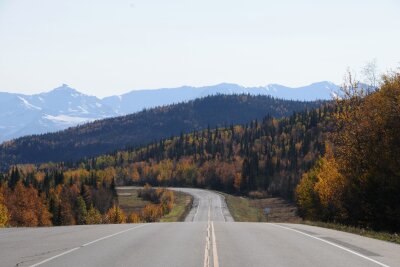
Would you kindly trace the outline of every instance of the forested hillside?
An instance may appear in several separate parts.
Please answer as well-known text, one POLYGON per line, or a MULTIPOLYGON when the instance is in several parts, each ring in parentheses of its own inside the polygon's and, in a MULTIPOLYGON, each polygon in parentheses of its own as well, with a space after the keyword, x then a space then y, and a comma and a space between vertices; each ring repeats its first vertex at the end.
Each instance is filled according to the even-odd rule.
POLYGON ((182 134, 178 137, 162 140, 136 150, 118 152, 114 154, 99 157, 81 162, 80 166, 92 170, 110 169, 115 170, 117 184, 138 184, 150 183, 154 185, 202 187, 233 193, 246 194, 253 191, 267 191, 271 194, 276 194, 291 199, 293 198, 293 190, 301 177, 302 173, 310 169, 316 160, 325 151, 324 134, 329 127, 328 123, 331 113, 331 108, 325 106, 319 109, 296 113, 289 117, 281 119, 276 119, 270 116, 265 116, 261 121, 254 120, 242 126, 234 126, 196 131, 189 134, 182 134))
POLYGON ((293 189, 298 182, 302 173, 310 169, 318 157, 325 151, 325 133, 329 127, 329 122, 332 112, 332 108, 326 105, 318 109, 296 113, 289 117, 278 120, 268 115, 259 121, 254 120, 247 124, 220 128, 208 129, 161 140, 137 149, 120 151, 71 164, 63 165, 67 169, 87 170, 95 175, 98 171, 106 171, 113 174, 116 184, 120 185, 139 184, 149 183, 153 185, 170 186, 188 186, 209 188, 234 193, 248 193, 255 190, 263 190, 289 198, 293 198, 293 189))
MULTIPOLYGON (((294 189, 302 174, 310 169, 324 150, 325 131, 329 128, 328 122, 333 110, 326 104, 320 108, 296 113, 289 117, 280 119, 267 116, 260 120, 254 120, 244 125, 211 128, 157 141, 137 149, 125 150, 73 163, 48 163, 37 165, 19 165, 11 167, 8 172, 0 174, 0 225, 2 220, 16 226, 61 225, 124 221, 118 206, 114 206, 116 198, 114 188, 116 184, 126 185, 133 184, 143 185, 147 183, 164 186, 187 186, 209 188, 237 194, 251 194, 257 191, 262 191, 292 199, 294 194, 294 189)), ((155 206, 153 210, 148 211, 152 214, 161 213, 164 209, 155 206)), ((137 220, 137 215, 132 215, 131 221, 137 220)), ((167 203, 163 207, 171 207, 167 203)))
POLYGON ((86 157, 91 157, 128 147, 143 145, 156 140, 196 130, 206 129, 208 125, 212 127, 222 127, 232 124, 242 124, 254 119, 260 119, 268 114, 275 118, 279 118, 290 115, 295 111, 316 108, 322 104, 318 102, 308 102, 281 100, 266 96, 234 95, 217 95, 203 98, 188 102, 146 110, 131 115, 101 120, 79 126, 55 133, 23 137, 0 145, 0 168, 5 169, 11 164, 22 163, 38 163, 51 161, 55 162, 64 161, 74 161, 86 157))
POLYGON ((328 149, 325 155, 311 171, 304 175, 297 189, 297 201, 302 216, 312 220, 332 221, 380 230, 384 230, 396 232, 400 231, 400 73, 390 73, 383 77, 383 82, 378 90, 371 92, 360 89, 356 83, 345 87, 343 97, 336 102, 338 108, 333 120, 334 126, 331 136, 328 140, 328 149))

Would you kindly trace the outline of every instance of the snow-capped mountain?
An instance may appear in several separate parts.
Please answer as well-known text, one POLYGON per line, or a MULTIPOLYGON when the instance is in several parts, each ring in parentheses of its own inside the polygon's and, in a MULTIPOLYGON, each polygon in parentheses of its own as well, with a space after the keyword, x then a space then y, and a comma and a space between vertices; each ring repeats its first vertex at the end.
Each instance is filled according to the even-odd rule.
POLYGON ((31 95, 7 93, 0 93, 0 142, 26 135, 43 133, 56 131, 94 120, 137 112, 143 109, 185 101, 216 94, 239 94, 243 93, 255 95, 271 95, 278 98, 312 101, 318 99, 330 99, 332 94, 337 91, 339 87, 329 82, 318 82, 305 87, 293 88, 273 84, 262 87, 245 87, 235 84, 224 83, 212 86, 196 87, 185 86, 176 88, 167 88, 152 90, 135 90, 119 96, 112 96, 101 99, 83 94, 65 84, 49 92, 31 95))
POLYGON ((61 86, 49 92, 31 95, 27 95, 6 93, 0 93, 0 142, 21 136, 31 134, 38 134, 60 130, 89 121, 118 115, 110 108, 103 105, 101 100, 96 97, 82 94, 64 84, 61 86))
POLYGON ((307 101, 332 99, 332 94, 338 91, 340 87, 330 82, 324 81, 305 86, 296 88, 292 88, 276 84, 273 84, 261 87, 244 87, 236 84, 222 83, 217 85, 200 87, 194 87, 186 86, 175 88, 167 88, 151 90, 136 90, 122 95, 103 98, 103 103, 113 108, 116 113, 121 114, 127 114, 139 111, 145 108, 180 102, 215 94, 242 94, 242 93, 254 95, 271 95, 278 98, 307 101))

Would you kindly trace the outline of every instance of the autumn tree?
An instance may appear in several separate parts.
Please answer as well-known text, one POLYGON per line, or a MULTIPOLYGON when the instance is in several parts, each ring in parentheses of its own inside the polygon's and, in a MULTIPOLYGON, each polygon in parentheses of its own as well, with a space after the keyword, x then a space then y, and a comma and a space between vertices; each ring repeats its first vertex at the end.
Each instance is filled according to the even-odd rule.
POLYGON ((320 168, 319 172, 317 174, 317 181, 314 188, 319 198, 320 203, 322 210, 322 216, 331 220, 339 220, 343 221, 347 219, 348 215, 345 207, 347 187, 348 187, 346 178, 339 172, 339 167, 334 157, 328 154, 321 159, 320 168))
POLYGON ((400 73, 391 73, 383 76, 381 87, 373 91, 360 88, 358 84, 351 82, 345 87, 343 97, 337 100, 337 110, 335 114, 335 126, 331 140, 333 144, 332 152, 328 148, 326 154, 321 160, 318 166, 304 176, 296 190, 299 207, 304 217, 310 217, 329 221, 333 220, 379 230, 398 231, 400 224, 400 166, 399 158, 400 152, 400 143, 399 139, 400 131, 400 73))
POLYGON ((113 224, 117 224, 126 223, 126 216, 123 210, 117 205, 114 205, 106 212, 104 220, 106 223, 113 224))
POLYGON ((352 222, 361 222, 361 224, 379 229, 398 230, 400 223, 400 180, 400 143, 399 138, 400 130, 400 73, 390 73, 383 76, 382 84, 378 90, 364 96, 363 92, 349 99, 345 99, 340 102, 340 110, 338 118, 338 124, 339 128, 335 136, 336 154, 341 173, 347 177, 351 191, 347 200, 349 213, 352 214, 352 222))
POLYGON ((7 201, 7 207, 10 213, 10 225, 15 226, 44 226, 51 225, 51 215, 48 211, 47 207, 43 200, 38 194, 37 190, 30 186, 27 189, 20 180, 16 185, 13 191, 10 191, 7 201))
POLYGON ((318 220, 320 217, 321 208, 319 196, 315 190, 315 185, 317 181, 317 175, 320 171, 321 161, 318 161, 312 169, 308 173, 303 174, 302 178, 296 188, 296 200, 299 214, 304 218, 314 220, 318 220))
POLYGON ((85 224, 101 224, 102 222, 102 216, 100 212, 95 208, 91 205, 89 209, 88 210, 87 214, 85 218, 85 224))
POLYGON ((6 226, 9 220, 9 215, 8 210, 4 202, 3 189, 1 185, 0 186, 0 228, 6 226))
POLYGON ((60 225, 72 225, 76 224, 76 220, 74 212, 74 204, 77 194, 75 190, 74 190, 70 187, 64 185, 61 192, 60 196, 59 211, 60 221, 60 225))
POLYGON ((77 212, 77 224, 85 224, 86 220, 86 217, 88 213, 87 211, 86 204, 82 196, 78 196, 76 200, 76 205, 77 209, 76 214, 77 212))

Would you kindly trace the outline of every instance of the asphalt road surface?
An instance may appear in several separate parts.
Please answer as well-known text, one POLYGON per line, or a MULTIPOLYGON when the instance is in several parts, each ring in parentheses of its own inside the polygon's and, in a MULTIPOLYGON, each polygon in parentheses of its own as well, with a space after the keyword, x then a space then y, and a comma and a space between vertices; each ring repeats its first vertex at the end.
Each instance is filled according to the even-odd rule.
POLYGON ((183 189, 176 189, 192 194, 195 198, 193 208, 183 223, 160 223, 138 224, 73 226, 41 228, 8 228, 0 230, 0 266, 147 266, 266 266, 400 266, 400 246, 390 243, 323 228, 294 224, 250 223, 233 222, 222 196, 214 192, 197 189, 183 189))

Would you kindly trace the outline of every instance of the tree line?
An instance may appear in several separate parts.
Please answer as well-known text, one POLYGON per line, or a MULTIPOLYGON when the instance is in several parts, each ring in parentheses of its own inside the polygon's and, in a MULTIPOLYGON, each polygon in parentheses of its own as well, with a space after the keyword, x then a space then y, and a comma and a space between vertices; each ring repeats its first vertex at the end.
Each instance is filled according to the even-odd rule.
POLYGON ((9 226, 15 227, 20 226, 47 226, 87 224, 138 222, 153 222, 158 220, 172 209, 174 202, 174 195, 172 191, 161 189, 154 190, 146 186, 141 195, 153 203, 144 207, 142 212, 127 214, 119 207, 115 187, 114 177, 115 173, 110 170, 88 171, 84 169, 67 170, 62 164, 44 164, 38 167, 31 165, 25 165, 13 166, 7 174, 0 174, 0 227, 9 226))

